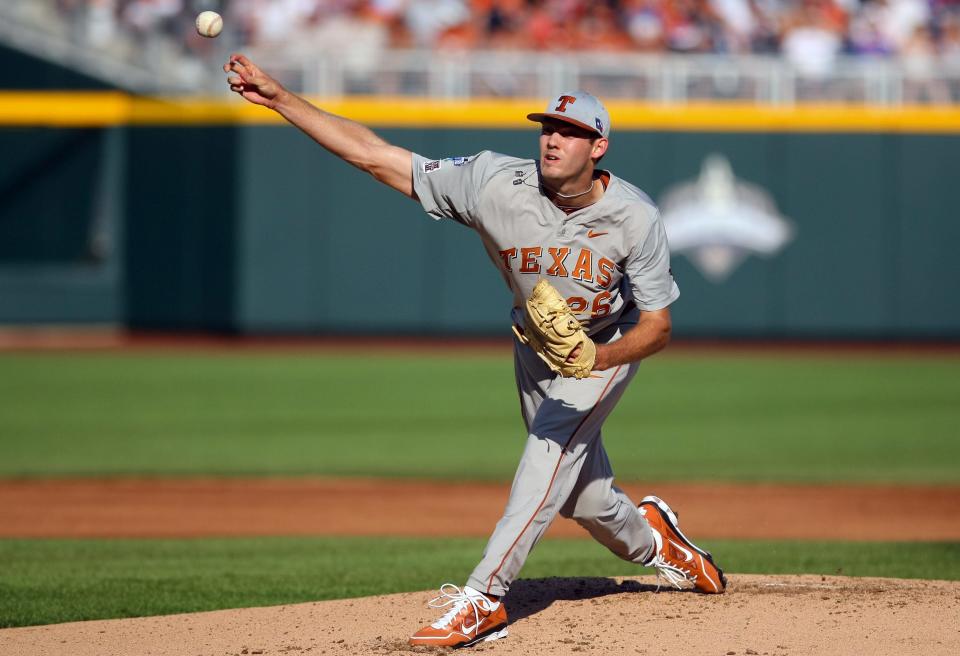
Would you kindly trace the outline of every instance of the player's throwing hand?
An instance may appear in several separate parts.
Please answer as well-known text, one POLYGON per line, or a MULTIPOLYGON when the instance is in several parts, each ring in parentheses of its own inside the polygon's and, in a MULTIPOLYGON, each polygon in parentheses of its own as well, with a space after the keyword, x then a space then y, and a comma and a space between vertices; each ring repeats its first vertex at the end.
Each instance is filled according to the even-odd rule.
POLYGON ((230 89, 252 103, 270 108, 274 108, 279 97, 285 90, 276 80, 264 73, 246 57, 241 54, 232 54, 227 62, 223 67, 224 72, 231 74, 227 79, 230 89))

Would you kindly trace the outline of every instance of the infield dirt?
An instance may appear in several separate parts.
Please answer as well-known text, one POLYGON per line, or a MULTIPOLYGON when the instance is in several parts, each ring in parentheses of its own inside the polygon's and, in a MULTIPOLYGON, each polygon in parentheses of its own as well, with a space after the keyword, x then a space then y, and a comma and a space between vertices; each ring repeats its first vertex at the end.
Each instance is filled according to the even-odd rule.
MULTIPOLYGON (((491 655, 676 654, 788 656, 838 654, 909 656, 952 656, 960 652, 960 582, 804 576, 733 575, 726 595, 708 596, 657 589, 654 577, 519 580, 505 600, 511 621, 509 638, 472 648, 491 655)), ((0 481, 0 537, 172 537, 222 535, 332 534, 341 535, 487 535, 507 496, 506 485, 490 483, 447 484, 409 481, 311 479, 78 479, 0 481), (490 501, 465 523, 459 510, 479 493, 490 501)), ((388 655, 427 651, 407 647, 405 637, 438 616, 425 605, 434 592, 423 592, 282 606, 0 630, 0 653, 28 656, 135 656, 246 656, 252 654, 388 655)), ((699 538, 775 538, 863 540, 960 540, 960 487, 795 486, 672 483, 624 485, 633 497, 656 491, 682 512, 684 528, 699 538)), ((579 527, 563 519, 550 528, 550 535, 583 535, 579 527)))
MULTIPOLYGON (((797 656, 835 654, 868 654, 906 656, 952 656, 960 652, 960 583, 838 577, 733 575, 727 594, 715 596, 657 590, 653 577, 618 579, 553 579, 517 582, 505 601, 511 618, 509 638, 473 648, 471 652, 495 655, 664 654, 797 656)), ((407 647, 404 638, 414 629, 437 618, 426 608, 429 592, 281 606, 145 618, 74 623, 0 631, 0 652, 25 656, 68 654, 75 656, 151 655, 244 656, 251 654, 374 655, 421 653, 432 650, 407 647)))
MULTIPOLYGON (((508 486, 501 483, 464 483, 369 479, 236 479, 114 479, 0 480, 0 537, 165 537, 301 535, 487 536, 499 517, 508 497, 508 486)), ((649 483, 626 483, 621 486, 636 501, 651 493, 662 497, 680 512, 684 530, 701 539, 729 538, 906 541, 960 540, 960 486, 894 486, 649 483)), ((570 520, 560 519, 549 529, 549 536, 584 537, 584 531, 570 520)))

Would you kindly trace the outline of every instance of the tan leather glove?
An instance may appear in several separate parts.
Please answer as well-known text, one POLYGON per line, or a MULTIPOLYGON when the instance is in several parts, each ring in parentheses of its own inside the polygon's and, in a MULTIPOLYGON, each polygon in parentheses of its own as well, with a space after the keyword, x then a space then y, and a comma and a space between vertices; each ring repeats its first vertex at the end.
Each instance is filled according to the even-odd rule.
POLYGON ((596 359, 596 345, 587 335, 563 298, 546 279, 541 279, 525 303, 525 325, 522 331, 513 325, 514 331, 521 343, 530 345, 551 370, 565 377, 583 378, 589 376, 596 359), (571 363, 566 360, 578 345, 582 347, 577 357, 571 363))

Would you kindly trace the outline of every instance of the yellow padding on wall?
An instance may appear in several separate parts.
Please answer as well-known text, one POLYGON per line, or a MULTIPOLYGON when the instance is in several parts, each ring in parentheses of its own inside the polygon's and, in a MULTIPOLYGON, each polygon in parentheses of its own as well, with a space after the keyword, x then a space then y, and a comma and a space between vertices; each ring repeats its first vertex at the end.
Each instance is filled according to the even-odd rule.
MULTIPOLYGON (((614 130, 769 132, 885 132, 960 134, 960 107, 939 107, 919 106, 891 107, 832 104, 805 104, 787 107, 741 103, 695 103, 674 105, 612 101, 608 103, 614 130)), ((117 92, 0 92, 0 126, 45 127, 103 127, 127 125, 266 125, 283 123, 283 119, 273 112, 232 97, 201 99, 145 98, 117 92)), ((325 109, 375 127, 448 128, 530 128, 526 113, 542 110, 543 99, 507 100, 451 100, 372 97, 343 99, 311 99, 325 109)))
POLYGON ((120 125, 126 123, 130 110, 130 97, 125 94, 117 92, 0 92, 0 126, 82 127, 120 125))

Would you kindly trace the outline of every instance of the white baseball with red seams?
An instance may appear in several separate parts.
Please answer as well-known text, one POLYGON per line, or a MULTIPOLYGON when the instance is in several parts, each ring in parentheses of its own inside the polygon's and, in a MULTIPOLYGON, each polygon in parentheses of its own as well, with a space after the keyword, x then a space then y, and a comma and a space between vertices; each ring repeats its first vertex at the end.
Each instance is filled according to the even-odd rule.
POLYGON ((217 37, 221 33, 223 26, 223 19, 217 12, 211 11, 203 11, 196 17, 195 24, 197 32, 202 36, 209 38, 217 37))

